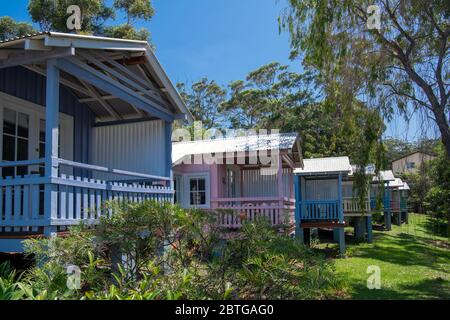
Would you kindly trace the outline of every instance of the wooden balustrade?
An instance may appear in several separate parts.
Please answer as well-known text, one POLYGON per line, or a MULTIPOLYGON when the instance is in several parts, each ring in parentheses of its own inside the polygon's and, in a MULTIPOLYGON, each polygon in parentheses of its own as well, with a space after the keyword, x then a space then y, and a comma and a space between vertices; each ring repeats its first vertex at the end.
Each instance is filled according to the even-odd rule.
MULTIPOLYGON (((21 232, 38 231, 39 227, 52 226, 68 226, 78 224, 82 221, 88 224, 96 224, 101 216, 112 214, 103 206, 106 201, 116 200, 121 201, 141 202, 146 200, 171 201, 173 196, 173 191, 170 186, 154 186, 145 182, 136 182, 110 181, 70 176, 61 174, 57 177, 43 177, 39 175, 31 175, 0 178, 0 231, 9 232, 21 232), (52 201, 56 202, 57 212, 56 216, 51 217, 49 212, 45 212, 45 198, 45 192, 53 192, 52 201)), ((90 165, 71 163, 77 167, 88 169, 112 172, 119 174, 149 179, 166 180, 170 178, 140 174, 127 171, 105 169, 101 167, 94 168, 90 165)), ((13 165, 35 165, 43 162, 33 160, 26 163, 0 163, 1 168, 13 165)))
POLYGON ((371 211, 371 207, 369 201, 366 199, 364 202, 364 208, 362 208, 358 200, 359 199, 349 198, 344 198, 342 202, 343 206, 344 215, 355 214, 370 213, 371 211))
POLYGON ((213 209, 214 209, 220 212, 219 219, 219 223, 222 227, 233 228, 241 228, 243 221, 254 221, 259 217, 264 217, 269 221, 271 225, 276 226, 288 225, 293 224, 295 206, 295 202, 292 200, 284 198, 268 198, 230 198, 212 199, 213 209))
POLYGON ((339 213, 339 200, 309 200, 304 202, 303 207, 301 218, 303 220, 340 220, 339 213))

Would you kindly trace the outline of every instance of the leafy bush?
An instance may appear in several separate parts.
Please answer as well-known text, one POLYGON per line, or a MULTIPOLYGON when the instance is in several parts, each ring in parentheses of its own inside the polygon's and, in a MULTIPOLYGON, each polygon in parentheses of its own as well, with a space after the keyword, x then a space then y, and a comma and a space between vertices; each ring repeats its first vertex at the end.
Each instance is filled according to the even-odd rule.
POLYGON ((333 298, 337 292, 341 292, 341 285, 335 278, 332 263, 288 236, 278 234, 264 218, 251 223, 245 223, 239 232, 224 230, 217 225, 217 213, 194 210, 187 211, 171 204, 154 202, 134 203, 114 203, 106 205, 116 213, 110 217, 102 218, 98 226, 91 228, 82 225, 72 228, 68 236, 28 240, 25 249, 35 257, 36 265, 22 276, 19 283, 15 283, 15 275, 6 277, 8 281, 1 289, 7 299, 133 299, 137 300, 160 299, 302 299, 333 298), (68 286, 68 266, 77 266, 81 272, 79 287, 68 286))
POLYGON ((0 264, 0 300, 14 300, 21 299, 24 294, 19 285, 20 283, 20 276, 18 277, 15 272, 11 267, 10 263, 8 261, 0 264))

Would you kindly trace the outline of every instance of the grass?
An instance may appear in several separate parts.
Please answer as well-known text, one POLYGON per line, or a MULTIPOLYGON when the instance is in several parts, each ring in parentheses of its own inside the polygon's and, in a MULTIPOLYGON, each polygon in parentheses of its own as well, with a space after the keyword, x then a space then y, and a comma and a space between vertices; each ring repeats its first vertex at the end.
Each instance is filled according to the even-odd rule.
MULTIPOLYGON (((347 285, 350 299, 450 299, 450 246, 449 239, 443 236, 441 227, 437 225, 426 216, 417 214, 410 214, 409 224, 404 224, 400 226, 392 225, 392 231, 374 231, 374 240, 373 244, 363 243, 358 244, 347 238, 347 258, 335 260, 337 273, 347 285), (371 265, 379 266, 381 270, 381 289, 369 290, 366 285, 368 276, 367 267, 371 265)), ((327 244, 328 247, 336 245, 327 244)))

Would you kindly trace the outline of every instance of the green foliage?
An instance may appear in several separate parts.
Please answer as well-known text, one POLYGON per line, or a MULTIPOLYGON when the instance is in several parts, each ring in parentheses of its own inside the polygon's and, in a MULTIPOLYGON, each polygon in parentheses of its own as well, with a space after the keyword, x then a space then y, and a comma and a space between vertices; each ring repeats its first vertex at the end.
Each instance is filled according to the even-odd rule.
POLYGON ((98 226, 92 229, 81 225, 70 230, 69 236, 46 239, 27 240, 27 252, 35 256, 36 266, 25 273, 17 284, 15 276, 6 271, 7 276, 2 276, 1 289, 7 299, 113 299, 117 300, 188 299, 294 299, 333 298, 335 293, 341 289, 341 283, 336 280, 331 262, 314 253, 292 238, 278 234, 265 219, 245 224, 239 233, 232 233, 217 226, 217 213, 194 210, 185 211, 174 205, 155 202, 140 203, 108 203, 107 209, 115 210, 115 214, 108 218, 103 218, 98 226), (76 265, 81 269, 80 289, 70 289, 67 285, 68 276, 66 267, 70 265, 76 265))
POLYGON ((105 0, 74 0, 69 2, 65 0, 30 0, 28 6, 28 11, 34 23, 38 23, 42 31, 55 31, 68 32, 67 27, 67 20, 71 14, 66 12, 69 5, 77 5, 81 8, 82 20, 82 33, 99 33, 104 22, 114 16, 114 11, 106 5, 105 0))
POLYGON ((206 77, 201 79, 188 87, 186 84, 180 83, 176 85, 186 105, 196 120, 201 121, 205 129, 216 128, 222 128, 224 120, 219 113, 219 108, 226 98, 226 91, 213 80, 209 81, 206 77))
POLYGON ((450 235, 450 161, 446 156, 445 152, 441 146, 437 149, 438 153, 438 156, 429 162, 430 170, 430 177, 432 181, 432 185, 426 196, 425 201, 427 210, 432 213, 433 217, 437 219, 445 219, 448 223, 448 235, 450 235))
POLYGON ((261 128, 266 129, 283 129, 290 125, 295 119, 295 115, 299 109, 312 103, 314 99, 310 86, 311 79, 310 74, 299 74, 289 71, 288 67, 277 62, 273 62, 263 66, 249 73, 245 81, 240 80, 233 82, 229 85, 230 97, 221 107, 221 111, 225 111, 230 124, 232 128, 249 129, 261 128))
POLYGON ((103 29, 104 35, 115 38, 120 38, 147 41, 150 37, 150 32, 145 28, 137 29, 132 26, 137 20, 150 21, 154 15, 154 10, 150 0, 115 0, 113 6, 114 10, 124 11, 126 18, 126 23, 115 26, 108 26, 103 29))
MULTIPOLYGON (((72 13, 67 13, 67 8, 71 5, 76 5, 80 7, 81 11, 81 30, 75 31, 84 34, 91 34, 118 38, 148 41, 150 37, 150 33, 146 28, 136 29, 133 25, 139 21, 149 22, 154 15, 154 10, 150 0, 115 0, 111 8, 105 0, 75 0, 71 1, 63 0, 29 0, 28 7, 29 14, 33 22, 38 24, 42 32, 43 31, 73 32, 67 29, 67 20, 72 13), (122 11, 125 13, 126 23, 117 25, 105 25, 108 21, 115 19, 117 11, 122 11)), ((11 17, 0 17, 0 40, 12 37, 30 34, 35 32, 30 24, 22 22, 15 22, 11 17)))
POLYGON ((20 276, 18 277, 16 273, 12 268, 9 262, 7 261, 0 265, 0 300, 17 300, 22 298, 24 294, 19 285, 20 281, 20 276))
POLYGON ((19 37, 29 34, 36 33, 32 26, 28 23, 24 22, 17 22, 9 16, 0 17, 0 42, 10 38, 19 37))
POLYGON ((326 99, 337 106, 344 105, 350 106, 356 98, 371 108, 382 111, 389 120, 396 110, 406 115, 411 110, 420 110, 435 121, 439 128, 448 158, 450 155, 450 132, 448 118, 450 93, 444 81, 448 78, 448 49, 450 30, 448 19, 450 8, 448 1, 440 0, 433 1, 433 5, 426 1, 418 0, 409 0, 403 1, 393 0, 372 2, 365 0, 346 1, 324 0, 289 0, 288 5, 279 20, 280 29, 289 32, 293 59, 301 56, 304 68, 311 70, 317 74, 318 85, 324 89, 326 99), (368 28, 367 24, 371 16, 367 11, 369 5, 378 5, 381 16, 381 28, 368 28))
POLYGON ((143 28, 139 29, 140 30, 135 29, 132 25, 128 24, 123 24, 115 26, 109 26, 104 28, 102 33, 106 36, 115 38, 124 39, 128 39, 146 41, 150 38, 150 33, 147 29, 143 28))
POLYGON ((127 24, 130 25, 137 20, 141 20, 148 21, 153 17, 155 13, 150 0, 114 0, 114 8, 119 10, 123 10, 125 12, 127 19, 127 24))
POLYGON ((104 286, 107 278, 107 266, 104 259, 104 253, 103 244, 97 242, 93 231, 82 225, 71 228, 70 236, 64 237, 54 237, 38 239, 30 239, 25 241, 25 252, 34 257, 36 267, 28 271, 24 276, 29 288, 27 296, 31 299, 39 299, 43 292, 45 292, 44 300, 52 297, 61 299, 65 297, 73 297, 82 293, 69 289, 67 285, 68 274, 67 269, 68 266, 76 266, 81 270, 83 277, 81 278, 80 289, 82 291, 93 289, 99 289, 104 286))

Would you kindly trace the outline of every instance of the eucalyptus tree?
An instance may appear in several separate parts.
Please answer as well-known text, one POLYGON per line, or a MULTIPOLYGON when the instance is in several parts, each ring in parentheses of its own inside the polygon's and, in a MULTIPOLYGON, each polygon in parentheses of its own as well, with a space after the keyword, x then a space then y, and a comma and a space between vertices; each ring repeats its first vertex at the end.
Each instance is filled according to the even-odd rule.
POLYGON ((4 41, 6 39, 23 36, 25 35, 34 33, 35 31, 30 23, 24 22, 17 22, 9 16, 0 17, 0 41, 4 41))
POLYGON ((286 126, 292 126, 290 122, 295 121, 294 114, 294 110, 310 104, 314 101, 314 95, 310 87, 310 79, 308 74, 300 74, 290 71, 288 67, 277 62, 272 62, 257 69, 249 73, 245 80, 241 80, 235 81, 229 84, 229 99, 221 105, 221 111, 225 113, 229 121, 229 125, 234 128, 251 129, 249 128, 279 129, 283 130, 286 126))
POLYGON ((150 0, 115 0, 110 7, 107 1, 103 0, 29 0, 28 7, 28 11, 33 22, 39 25, 41 31, 51 31, 72 32, 67 27, 67 20, 73 13, 67 12, 68 6, 75 5, 81 9, 81 28, 75 32, 85 34, 90 34, 122 38, 142 40, 148 40, 150 33, 146 28, 136 29, 135 24, 142 21, 147 22, 151 20, 154 15, 154 9, 150 0), (126 23, 115 25, 109 23, 116 18, 118 12, 123 12, 125 17, 126 23))
POLYGON ((220 105, 225 101, 227 93, 225 89, 218 84, 213 80, 208 80, 207 78, 203 78, 189 85, 184 83, 179 83, 177 86, 181 96, 196 120, 201 121, 205 129, 209 129, 214 127, 219 129, 223 127, 225 120, 219 112, 220 105))
POLYGON ((425 1, 421 0, 288 0, 288 6, 279 18, 280 29, 290 32, 291 58, 301 57, 305 67, 316 72, 329 102, 340 101, 339 107, 345 107, 345 112, 351 112, 356 99, 362 101, 370 107, 379 109, 387 119, 396 111, 405 112, 409 109, 423 111, 434 120, 441 134, 441 139, 445 147, 447 157, 450 158, 449 99, 450 95, 449 82, 449 68, 450 2, 446 0, 425 1))
POLYGON ((114 10, 108 6, 104 0, 75 0, 71 1, 63 0, 29 0, 28 7, 29 14, 33 22, 38 24, 42 32, 43 31, 58 31, 65 32, 72 31, 67 29, 67 21, 71 14, 66 11, 70 5, 77 5, 81 10, 81 28, 80 32, 85 33, 101 33, 103 24, 109 19, 114 17, 114 10))

